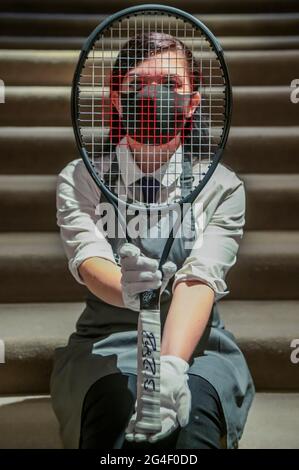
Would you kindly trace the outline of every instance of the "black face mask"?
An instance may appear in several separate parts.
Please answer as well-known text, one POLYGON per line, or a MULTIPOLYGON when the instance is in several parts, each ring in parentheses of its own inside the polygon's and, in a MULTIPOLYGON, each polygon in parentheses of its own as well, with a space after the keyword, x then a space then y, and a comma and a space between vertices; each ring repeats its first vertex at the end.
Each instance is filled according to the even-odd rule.
POLYGON ((123 112, 122 121, 124 127, 127 133, 135 140, 143 144, 152 145, 161 145, 170 141, 183 129, 185 122, 186 109, 190 102, 191 94, 181 94, 169 89, 168 85, 147 85, 140 90, 129 92, 125 92, 121 93, 121 103, 123 112))

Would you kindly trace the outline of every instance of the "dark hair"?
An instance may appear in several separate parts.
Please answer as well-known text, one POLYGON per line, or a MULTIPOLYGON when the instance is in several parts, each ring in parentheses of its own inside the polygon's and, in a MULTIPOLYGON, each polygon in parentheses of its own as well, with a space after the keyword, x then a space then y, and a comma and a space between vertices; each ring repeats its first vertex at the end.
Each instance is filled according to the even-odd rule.
MULTIPOLYGON (((137 35, 125 43, 120 51, 113 67, 110 79, 110 91, 119 91, 122 82, 129 70, 147 58, 163 51, 173 49, 182 51, 186 59, 189 71, 192 92, 196 92, 203 83, 199 64, 189 48, 183 42, 169 34, 157 32, 150 32, 137 35)), ((204 98, 201 96, 201 103, 195 111, 192 117, 188 118, 184 127, 184 148, 195 153, 205 151, 205 140, 207 143, 208 131, 207 120, 203 114, 199 116, 200 107, 203 103, 204 98)), ((116 108, 111 104, 111 124, 108 140, 106 143, 106 150, 114 148, 126 133, 122 125, 120 116, 116 108)))

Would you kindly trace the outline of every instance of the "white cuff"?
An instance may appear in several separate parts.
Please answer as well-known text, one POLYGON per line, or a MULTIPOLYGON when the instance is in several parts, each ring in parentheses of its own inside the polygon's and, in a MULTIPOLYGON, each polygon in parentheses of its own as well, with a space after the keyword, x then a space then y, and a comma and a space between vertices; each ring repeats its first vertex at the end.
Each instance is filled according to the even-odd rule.
POLYGON ((174 290, 177 284, 182 281, 194 280, 198 280, 202 282, 212 288, 215 293, 215 301, 217 301, 229 294, 230 291, 227 288, 225 281, 222 279, 214 279, 204 274, 206 273, 195 273, 197 274, 192 273, 188 274, 187 273, 177 274, 175 277, 172 287, 172 293, 174 293, 174 290))
POLYGON ((106 248, 104 252, 99 249, 99 243, 91 243, 80 249, 79 255, 69 259, 68 266, 70 271, 73 276, 79 284, 85 285, 85 283, 81 277, 79 271, 79 267, 87 258, 96 257, 102 258, 111 261, 115 264, 117 264, 111 250, 111 254, 107 252, 106 248))

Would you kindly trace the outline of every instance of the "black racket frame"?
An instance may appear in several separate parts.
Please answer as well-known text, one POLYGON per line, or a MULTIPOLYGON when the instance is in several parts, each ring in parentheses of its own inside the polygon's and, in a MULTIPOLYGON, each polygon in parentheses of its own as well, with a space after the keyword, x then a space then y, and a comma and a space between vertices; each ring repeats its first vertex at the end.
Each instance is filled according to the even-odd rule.
MULTIPOLYGON (((112 192, 107 187, 100 179, 94 166, 90 160, 81 137, 80 128, 78 124, 79 108, 79 94, 78 85, 85 61, 94 44, 105 29, 112 23, 116 21, 135 14, 136 16, 142 12, 160 12, 176 16, 193 24, 195 28, 199 28, 207 37, 221 65, 224 80, 226 84, 225 91, 225 97, 224 120, 225 124, 219 145, 212 162, 206 174, 197 187, 189 194, 179 202, 182 208, 184 203, 192 203, 210 179, 216 168, 223 153, 229 133, 231 123, 232 109, 232 89, 228 69, 224 57, 223 49, 214 35, 199 19, 184 11, 174 7, 155 4, 145 4, 127 8, 117 12, 104 19, 91 33, 83 44, 74 74, 72 83, 71 96, 71 117, 76 143, 82 158, 90 175, 96 184, 113 206, 119 218, 119 211, 118 207, 120 203, 134 209, 134 205, 121 200, 112 192)), ((141 294, 141 308, 148 309, 152 309, 159 308, 160 289, 149 291, 141 294)), ((169 254, 174 238, 173 228, 169 236, 160 259, 159 268, 161 269, 169 254)), ((126 230, 126 237, 127 241, 132 243, 132 241, 126 230)), ((136 206, 136 210, 140 210, 140 207, 136 206)))

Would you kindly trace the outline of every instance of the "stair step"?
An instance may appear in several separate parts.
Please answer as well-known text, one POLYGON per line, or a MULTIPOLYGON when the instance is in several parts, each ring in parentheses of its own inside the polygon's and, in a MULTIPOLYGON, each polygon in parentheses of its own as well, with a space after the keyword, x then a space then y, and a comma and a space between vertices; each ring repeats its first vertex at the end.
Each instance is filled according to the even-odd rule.
POLYGON ((299 142, 299 127, 293 126, 270 127, 264 126, 259 127, 232 127, 229 136, 224 155, 224 162, 231 166, 237 173, 289 173, 298 172, 299 164, 299 159, 293 157, 298 154, 299 142))
POLYGON ((86 289, 77 283, 68 271, 67 262, 58 233, 23 233, 4 233, 0 234, 0 258, 3 269, 0 270, 0 279, 3 283, 2 296, 0 293, 0 301, 8 302, 53 301, 54 298, 58 301, 75 300, 83 300, 86 289))
POLYGON ((248 126, 253 124, 256 126, 278 126, 282 125, 287 126, 299 125, 299 118, 298 107, 290 101, 290 86, 282 87, 259 87, 255 86, 249 87, 233 87, 233 92, 234 108, 232 118, 232 125, 241 126, 248 126))
POLYGON ((56 174, 70 161, 80 156, 75 143, 74 133, 72 127, 37 127, 0 127, 0 146, 6 158, 0 159, 0 174, 56 174))
MULTIPOLYGON (((49 231, 58 230, 56 222, 56 176, 46 175, 0 175, 0 208, 1 220, 5 221, 0 228, 2 232, 26 231, 30 232, 39 231, 49 231)), ((299 221, 297 217, 290 217, 290 214, 295 214, 299 212, 299 194, 298 187, 299 175, 279 174, 280 175, 243 174, 238 176, 245 182, 247 197, 246 230, 299 230, 299 221)))
POLYGON ((228 51, 225 55, 232 83, 233 86, 256 85, 261 86, 282 85, 290 84, 294 78, 299 76, 299 50, 294 50, 284 51, 283 55, 280 51, 253 51, 228 51))
MULTIPOLYGON (((11 86, 20 85, 37 85, 41 86, 48 85, 71 85, 75 67, 78 60, 78 51, 59 51, 51 50, 47 51, 17 50, 11 50, 0 50, 0 76, 4 82, 11 86)), ((232 82, 234 86, 245 85, 256 85, 260 86, 283 85, 290 84, 293 79, 299 75, 299 49, 286 51, 282 55, 280 51, 227 51, 226 56, 227 62, 232 82)))
POLYGON ((1 436, 0 449, 63 449, 63 445, 59 433, 59 424, 52 407, 50 395, 30 395, 22 396, 18 395, 14 396, 0 396, 0 430, 1 436))
MULTIPOLYGON (((59 433, 59 423, 54 413, 49 395, 29 395, 15 396, 0 396, 0 415, 1 449, 62 449, 63 445, 59 433)), ((299 408, 299 393, 260 393, 256 395, 249 413, 244 432, 239 444, 239 449, 298 449, 298 415, 293 411, 299 408)))
POLYGON ((71 85, 72 79, 79 55, 79 51, 62 51, 50 50, 46 51, 22 50, 11 50, 0 50, 0 75, 3 81, 8 84, 13 85, 71 85))
MULTIPOLYGON (((16 303, 0 304, 1 332, 1 337, 5 344, 5 358, 6 362, 0 365, 1 373, 0 394, 21 393, 48 393, 50 376, 53 364, 53 353, 55 348, 67 344, 68 337, 75 329, 76 322, 84 308, 84 303, 71 302, 73 303, 16 303)), ((241 349, 244 353, 258 390, 299 390, 298 364, 293 364, 290 359, 293 350, 290 346, 296 332, 296 325, 298 325, 299 307, 299 301, 232 301, 226 300, 219 303, 220 313, 227 329, 233 333, 241 349), (282 315, 285 320, 281 322, 282 315)))
MULTIPOLYGON (((226 36, 218 37, 220 43, 224 50, 224 51, 235 50, 275 50, 279 50, 298 49, 299 45, 299 35, 278 36, 276 35, 274 36, 226 36)), ((56 47, 58 46, 60 40, 57 40, 56 47)), ((60 42, 61 45, 60 48, 63 48, 63 42, 60 42)), ((0 38, 0 46, 1 44, 1 36, 0 38)), ((82 44, 82 40, 81 42, 78 44, 82 44)), ((26 47, 24 43, 24 47, 26 47)))
MULTIPOLYGON (((185 0, 184 5, 184 9, 191 12, 200 11, 202 13, 231 13, 240 12, 244 13, 269 12, 299 11, 297 0, 242 0, 242 2, 235 0, 185 0)), ((74 0, 70 3, 69 0, 43 0, 42 3, 36 0, 24 0, 21 2, 18 0, 1 0, 1 11, 25 11, 29 12, 33 11, 42 12, 80 12, 84 13, 89 12, 112 13, 124 8, 123 0, 114 0, 107 3, 99 4, 98 0, 74 0)), ((182 8, 182 4, 181 0, 164 0, 163 4, 173 6, 178 8, 182 8)), ((135 0, 126 0, 126 7, 137 5, 139 2, 135 0)))
MULTIPOLYGON (((95 27, 108 16, 102 13, 98 14, 49 13, 5 12, 0 13, 0 26, 2 35, 10 35, 15 32, 21 36, 31 36, 33 30, 36 35, 57 36, 88 36, 95 27)), ((264 36, 275 35, 298 35, 299 19, 299 12, 280 13, 253 13, 231 14, 199 14, 195 13, 194 16, 198 18, 217 36, 237 35, 242 36, 260 35, 264 36)))
MULTIPOLYGON (((85 36, 74 36, 70 37, 58 36, 27 36, 5 35, 0 35, 0 49, 20 49, 41 50, 45 49, 62 50, 68 50, 81 49, 86 38, 85 36)), ((233 50, 278 50, 299 49, 299 35, 284 35, 282 36, 218 36, 217 38, 225 51, 233 50)))
MULTIPOLYGON (((5 94, 5 112, 0 117, 0 126, 67 126, 71 125, 70 106, 70 87, 62 86, 7 86, 5 94)), ((234 103, 234 110, 233 114, 232 125, 236 126, 249 126, 253 124, 256 126, 284 126, 289 125, 294 126, 299 125, 298 105, 292 103, 290 99, 290 86, 264 87, 244 87, 233 87, 234 103)))
POLYGON ((239 445, 240 449, 299 449, 298 436, 299 415, 293 410, 298 410, 299 402, 299 394, 295 393, 257 393, 248 417, 245 430, 239 445))
MULTIPOLYGON (((0 146, 5 158, 0 159, 0 174, 56 174, 70 161, 80 156, 75 143, 73 129, 69 127, 42 127, 0 127, 0 146)), ((298 153, 299 143, 299 127, 292 126, 272 127, 231 127, 230 134, 223 159, 224 163, 229 165, 238 173, 299 173, 299 159, 293 157, 298 153)))
POLYGON ((56 176, 12 176, 6 176, 0 175, 0 213, 2 218, 8 216, 8 220, 1 226, 0 230, 7 232, 12 231, 46 231, 57 230, 56 219, 56 202, 55 198, 56 184, 56 176))
POLYGON ((70 106, 70 87, 48 87, 44 86, 20 87, 13 87, 7 86, 5 89, 5 113, 0 115, 0 126, 20 126, 29 125, 33 126, 42 125, 53 125, 57 126, 66 125, 71 125, 70 106))
POLYGON ((54 348, 66 345, 69 334, 74 331, 76 322, 84 308, 84 303, 35 303, 33 304, 0 304, 1 336, 5 343, 5 363, 0 365, 2 378, 0 386, 0 394, 19 393, 40 393, 49 392, 49 379, 52 368, 54 348), (15 325, 23 325, 19 332, 15 325))
POLYGON ((231 294, 231 298, 244 300, 249 299, 263 300, 270 299, 296 299, 298 295, 298 284, 296 288, 294 279, 297 278, 298 272, 297 262, 299 262, 299 232, 283 231, 246 231, 240 247, 237 266, 228 273, 227 282, 230 287, 231 294))
POLYGON ((298 365, 293 363, 290 357, 293 350, 290 342, 298 337, 299 305, 299 301, 235 301, 223 300, 219 305, 220 314, 227 329, 233 333, 241 349, 244 353, 256 385, 259 390, 282 390, 290 387, 286 384, 293 384, 292 389, 298 389, 299 382, 298 365))
MULTIPOLYGON (((0 302, 36 302, 82 300, 86 290, 84 286, 78 284, 68 271, 67 262, 58 233, 27 232, 9 233, 0 233, 0 283, 1 287, 0 302)), ((246 231, 240 247, 237 263, 228 274, 227 281, 230 290, 229 299, 249 300, 287 300, 299 299, 298 283, 297 281, 299 265, 299 231, 246 231)))
POLYGON ((289 219, 296 219, 296 217, 290 217, 290 214, 297 214, 299 211, 299 193, 298 189, 299 175, 291 175, 287 174, 273 175, 254 174, 250 175, 240 175, 240 178, 245 182, 247 204, 246 205, 246 230, 294 230, 299 228, 298 223, 289 219))

